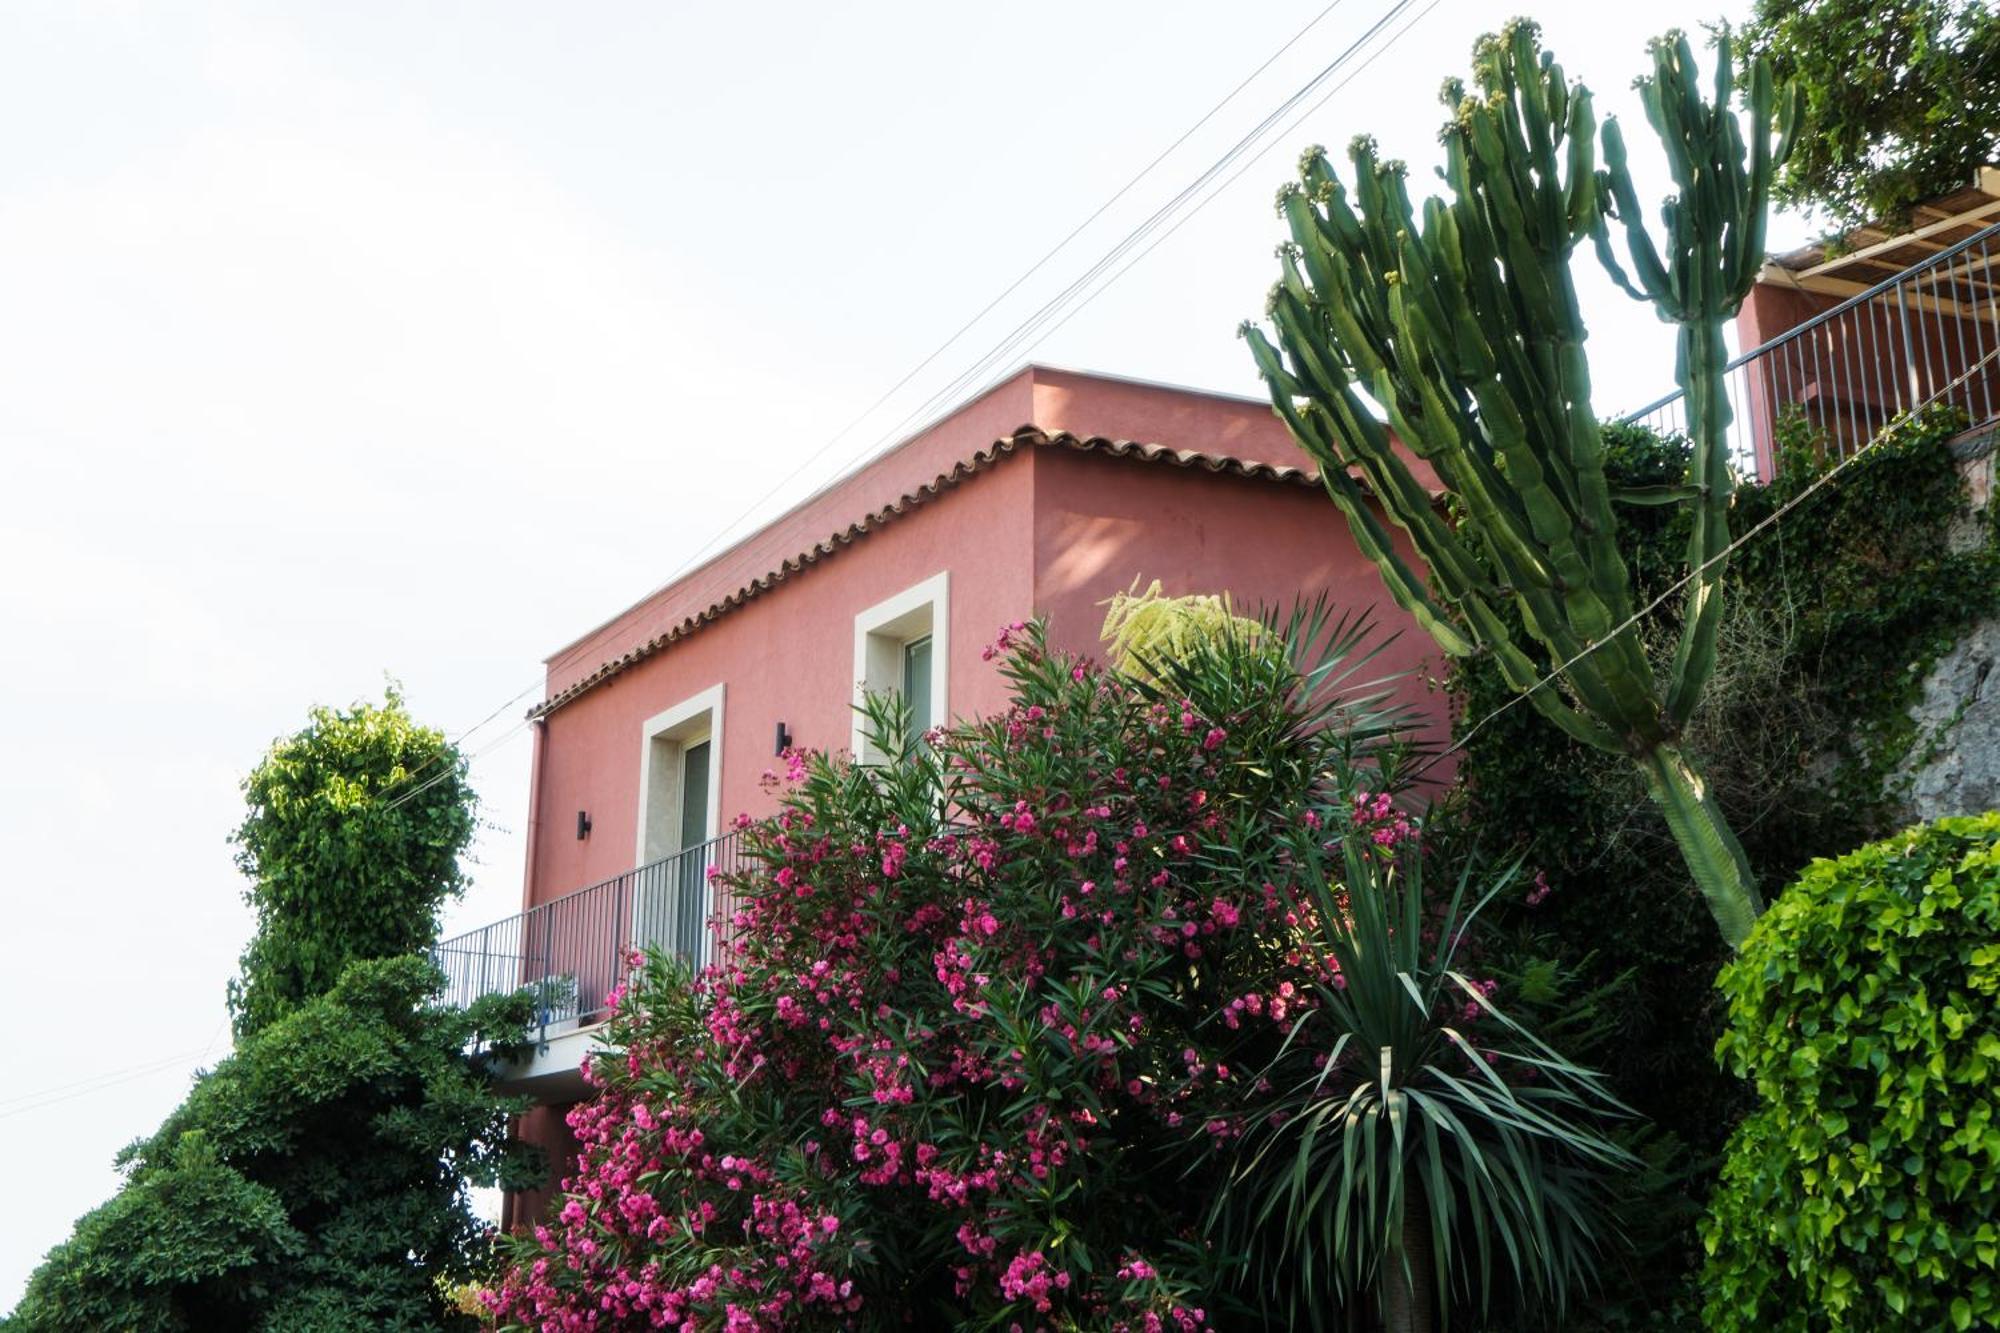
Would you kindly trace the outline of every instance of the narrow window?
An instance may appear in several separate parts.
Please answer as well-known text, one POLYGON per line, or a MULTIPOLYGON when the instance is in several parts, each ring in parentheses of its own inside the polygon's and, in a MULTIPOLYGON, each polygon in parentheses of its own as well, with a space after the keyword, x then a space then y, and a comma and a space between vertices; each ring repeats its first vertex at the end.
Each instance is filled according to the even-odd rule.
POLYGON ((951 716, 946 687, 950 672, 949 573, 943 571, 858 614, 855 619, 853 754, 863 763, 880 763, 885 759, 867 735, 866 710, 869 697, 896 696, 906 705, 908 719, 905 740, 915 744, 932 728, 948 725, 951 716))
POLYGON ((708 823, 711 741, 706 739, 682 748, 680 851, 677 862, 679 882, 671 948, 679 955, 699 963, 708 956, 705 949, 709 903, 707 874, 713 850, 706 846, 710 836, 708 823))
POLYGON ((909 711, 907 737, 913 745, 931 728, 933 721, 931 714, 932 637, 926 634, 903 643, 901 693, 909 711))
POLYGON ((714 858, 712 843, 718 832, 718 797, 725 757, 722 752, 724 687, 719 684, 674 706, 642 723, 642 757, 639 781, 639 824, 629 912, 629 945, 662 948, 701 965, 712 955, 708 920, 714 905, 706 873, 714 858))
POLYGON ((679 845, 682 849, 692 848, 708 840, 708 823, 710 752, 710 740, 705 739, 685 746, 682 751, 683 771, 681 786, 681 809, 679 845))

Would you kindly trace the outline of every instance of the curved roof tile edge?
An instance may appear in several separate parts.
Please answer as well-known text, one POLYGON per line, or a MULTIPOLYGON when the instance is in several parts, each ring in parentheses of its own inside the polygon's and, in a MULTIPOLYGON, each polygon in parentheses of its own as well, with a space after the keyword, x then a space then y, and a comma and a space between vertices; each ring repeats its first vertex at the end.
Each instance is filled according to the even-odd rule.
POLYGON ((1033 426, 1025 426, 954 464, 951 470, 867 514, 688 617, 624 653, 611 658, 528 711, 528 719, 543 718, 655 654, 888 523, 997 465, 1023 448, 1053 448, 1200 470, 1281 484, 1318 486, 1318 474, 1296 467, 1252 462, 1224 455, 1097 436, 1079 437, 1064 431, 1052 436, 1033 426))

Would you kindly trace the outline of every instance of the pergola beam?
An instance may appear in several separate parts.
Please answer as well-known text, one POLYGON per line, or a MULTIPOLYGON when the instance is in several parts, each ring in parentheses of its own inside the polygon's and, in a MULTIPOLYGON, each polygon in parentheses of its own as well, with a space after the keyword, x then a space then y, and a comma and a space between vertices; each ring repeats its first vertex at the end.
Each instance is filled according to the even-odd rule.
MULTIPOLYGON (((1846 299, 1868 290, 1875 284, 1827 275, 1809 277, 1768 265, 1760 280, 1814 294, 1846 299)), ((2000 315, 2000 305, 1991 304, 1984 310, 1963 306, 1956 301, 1923 294, 1903 293, 1899 300, 1908 307, 1961 320, 1994 322, 2000 315)), ((1884 301, 1893 299, 1890 293, 1883 293, 1884 301)))
POLYGON ((1985 225, 1980 221, 2000 213, 2000 198, 1989 198, 1985 202, 1903 234, 1886 239, 1822 262, 1799 272, 1797 276, 1802 280, 1810 279, 1906 246, 1919 246, 1933 253, 1943 250, 1960 238, 1925 244, 1930 238, 1956 227, 1985 225))

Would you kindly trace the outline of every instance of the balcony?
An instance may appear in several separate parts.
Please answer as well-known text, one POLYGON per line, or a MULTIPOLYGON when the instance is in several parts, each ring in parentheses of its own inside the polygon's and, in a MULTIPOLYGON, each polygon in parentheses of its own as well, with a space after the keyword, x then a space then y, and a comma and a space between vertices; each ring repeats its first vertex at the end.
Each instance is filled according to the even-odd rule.
MULTIPOLYGON (((1941 401, 1957 405, 1973 426, 1992 421, 2000 407, 2000 297, 1996 297, 1995 259, 2000 256, 2000 223, 1942 248, 1770 338, 1728 363, 1724 384, 1732 413, 1728 444, 1740 470, 1768 482, 1777 467, 1776 423, 1793 411, 1827 440, 1831 462, 1855 453, 1897 414, 1941 401)), ((1827 287, 1808 285, 1821 270, 1866 262, 1880 269, 1888 255, 1911 253, 1898 239, 1848 257, 1831 259, 1798 273, 1773 267, 1753 298, 1809 300, 1827 287)), ((1678 390, 1624 418, 1669 433, 1686 430, 1686 403, 1678 390)))
POLYGON ((528 988, 537 993, 541 1039, 594 1024, 609 1015, 604 998, 625 979, 627 956, 635 949, 658 948, 679 956, 699 968, 714 960, 720 939, 717 922, 731 907, 712 878, 737 871, 744 863, 741 831, 733 831, 438 944, 432 956, 446 976, 445 1002, 460 1007, 486 995, 528 988))

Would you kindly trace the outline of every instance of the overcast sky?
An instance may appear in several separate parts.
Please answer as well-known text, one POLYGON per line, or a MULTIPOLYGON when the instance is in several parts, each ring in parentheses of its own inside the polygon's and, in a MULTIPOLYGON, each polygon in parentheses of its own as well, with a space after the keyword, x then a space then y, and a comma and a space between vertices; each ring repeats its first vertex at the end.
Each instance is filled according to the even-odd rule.
MULTIPOLYGON (((768 516, 868 451, 1394 7, 1394 0, 1345 0, 1044 270, 833 449, 827 441, 1325 8, 1325 1, 700 6, 673 4, 84 5, 17 1, 0 9, 0 778, 1 926, 12 1037, 0 1095, 0 1311, 74 1219, 116 1189, 111 1157, 180 1100, 193 1069, 227 1052, 223 989, 251 924, 225 837, 241 817, 240 776, 313 705, 371 696, 394 674, 419 717, 458 733, 537 680, 541 656, 646 593, 746 507, 768 516)), ((1509 12, 1474 0, 1416 0, 1330 83, 1353 78, 1180 229, 1030 354, 1050 363, 1252 393, 1258 386, 1234 326, 1260 311, 1279 229, 1269 203, 1300 145, 1372 132, 1421 174, 1434 165, 1439 81, 1464 72, 1470 40, 1509 12)), ((517 910, 526 788, 525 696, 468 740, 485 815, 472 894, 449 914, 448 932, 517 910)), ((1719 17, 1715 8, 1542 3, 1549 43, 1648 142, 1628 88, 1652 31, 1719 17)), ((1591 272, 1586 285, 1601 410, 1634 405, 1672 387, 1669 335, 1591 272)), ((1773 248, 1806 234, 1781 221, 1773 248)))

